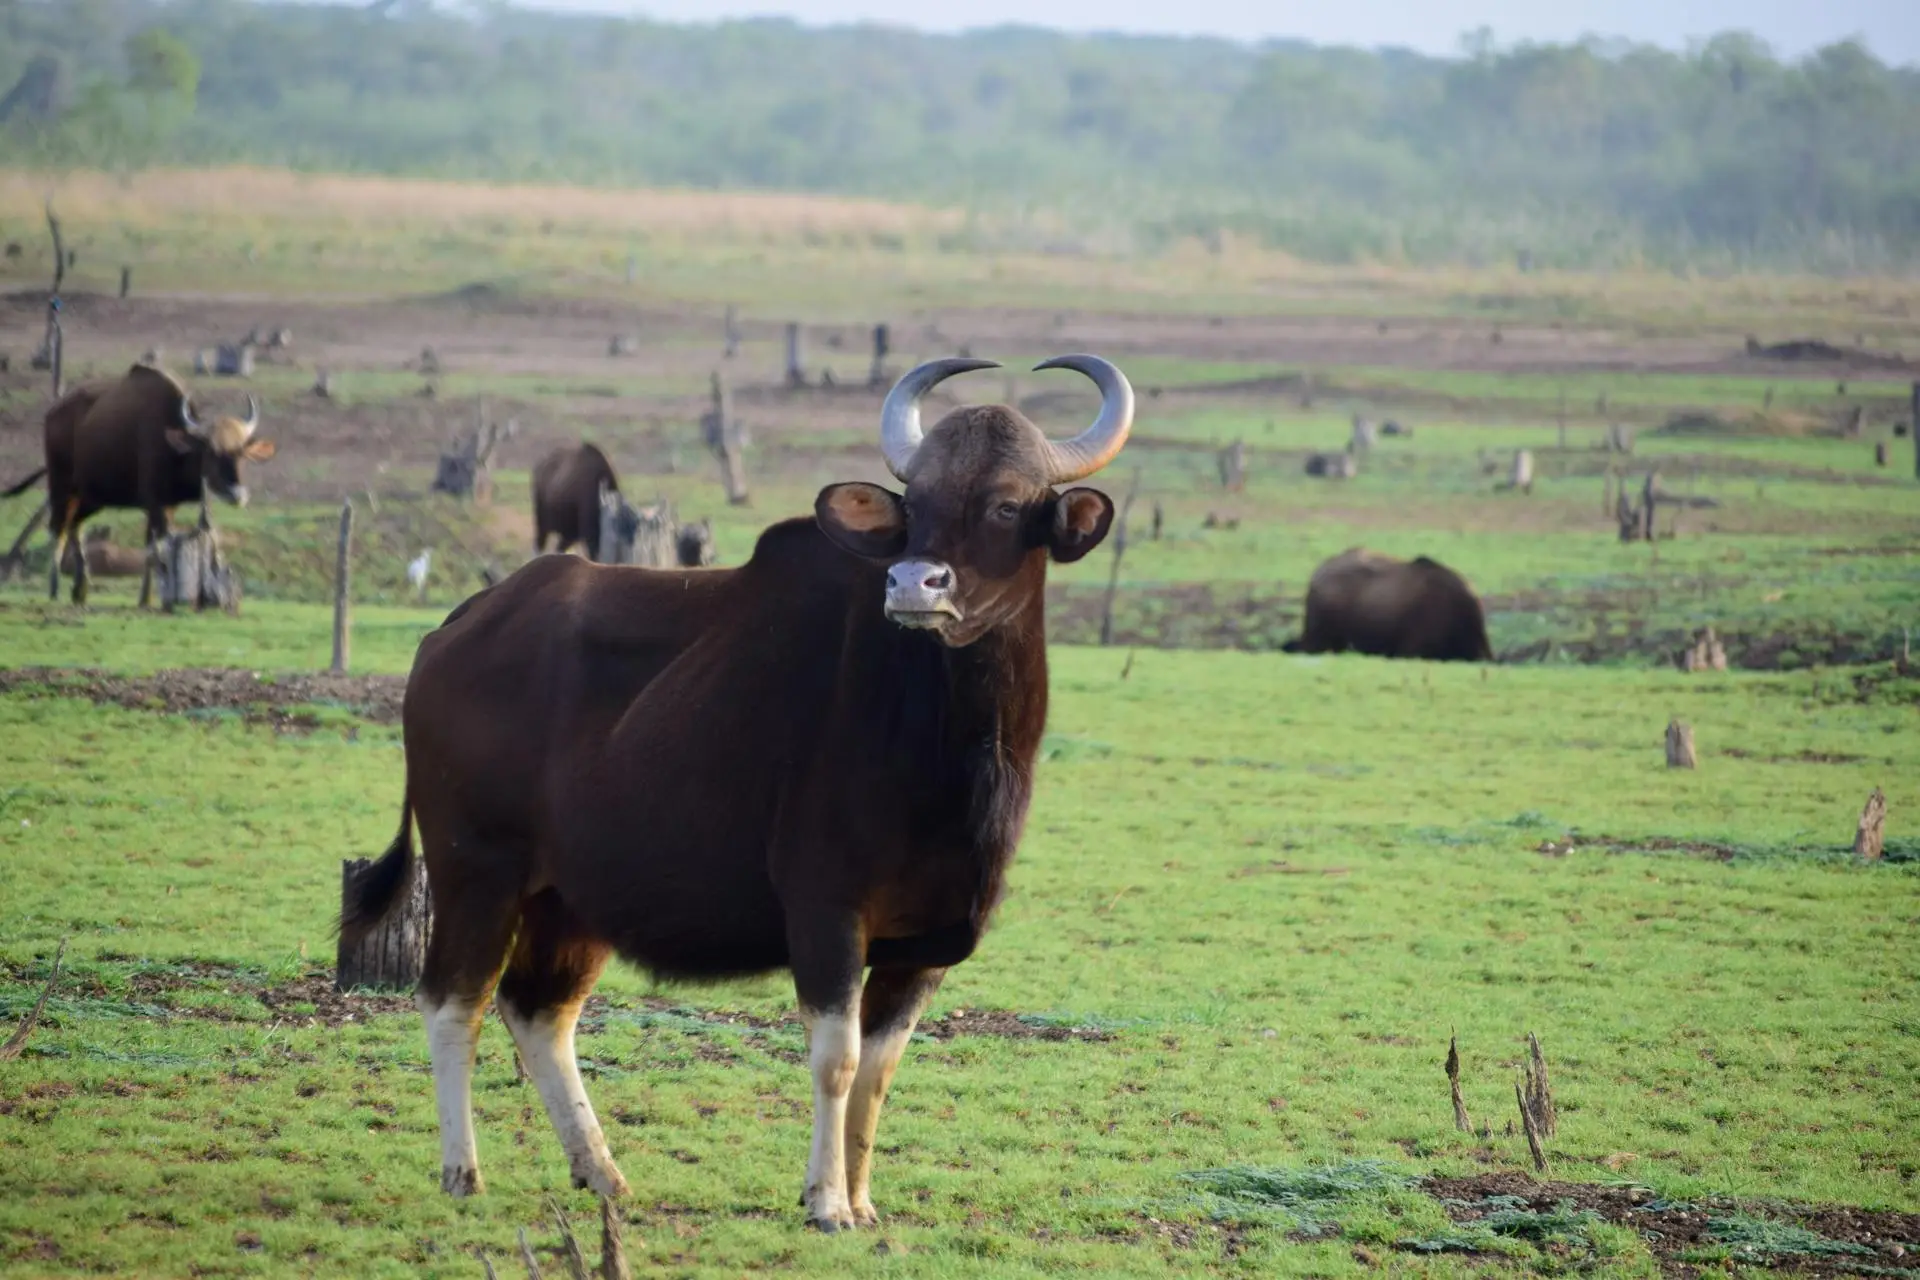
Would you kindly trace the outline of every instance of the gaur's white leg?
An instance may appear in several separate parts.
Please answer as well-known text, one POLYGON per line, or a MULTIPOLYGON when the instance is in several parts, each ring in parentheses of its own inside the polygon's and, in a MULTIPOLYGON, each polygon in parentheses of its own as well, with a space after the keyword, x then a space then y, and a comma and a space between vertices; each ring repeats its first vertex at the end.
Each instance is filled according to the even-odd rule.
POLYGON ((848 1196, 846 1139, 849 1098, 860 1063, 861 1047, 857 1013, 857 992, 848 1005, 832 1011, 816 1011, 803 1006, 800 1011, 807 1030, 814 1105, 812 1139, 803 1198, 810 1222, 828 1232, 850 1227, 857 1223, 848 1196))
POLYGON ((580 1010, 578 1001, 540 1010, 530 1018, 521 1014, 510 1001, 501 1000, 498 1007, 519 1051, 522 1063, 533 1081, 568 1158, 574 1184, 608 1196, 626 1196, 629 1187, 614 1162, 579 1073, 575 1045, 575 1032, 580 1010))
POLYGON ((455 997, 437 1002, 422 994, 417 1001, 426 1023, 434 1082, 442 1151, 442 1190, 459 1198, 484 1191, 478 1165, 471 1102, 471 1084, 484 999, 468 1001, 455 997))

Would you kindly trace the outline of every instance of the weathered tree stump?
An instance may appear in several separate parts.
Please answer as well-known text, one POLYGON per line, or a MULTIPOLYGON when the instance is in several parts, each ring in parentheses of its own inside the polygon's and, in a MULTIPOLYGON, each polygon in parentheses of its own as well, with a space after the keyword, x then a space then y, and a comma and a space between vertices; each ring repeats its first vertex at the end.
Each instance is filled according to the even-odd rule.
POLYGON ((1445 1069, 1450 1088, 1450 1096, 1456 1130, 1467 1133, 1473 1133, 1472 1126, 1464 1101, 1460 1071, 1460 1060, 1457 1048, 1457 1036, 1450 1036, 1449 1048, 1445 1063, 1445 1069))
POLYGON ((1356 414, 1352 418, 1349 451, 1358 454, 1363 454, 1371 449, 1376 443, 1376 435, 1374 423, 1364 415, 1356 414))
POLYGON ((1619 423, 1612 423, 1608 427, 1603 440, 1605 450, 1612 453, 1629 454, 1633 452, 1634 439, 1632 429, 1619 423))
POLYGON ((1888 464, 1889 453, 1887 443, 1879 440, 1874 447, 1874 460, 1876 467, 1885 468, 1888 464))
POLYGON ((1217 457, 1217 467, 1223 488, 1229 492, 1241 492, 1245 487, 1245 447, 1243 441, 1237 440, 1220 451, 1217 457))
POLYGON ((1853 847, 1854 852, 1865 860, 1878 860, 1883 856, 1884 842, 1884 827, 1887 811, 1886 801, 1882 788, 1876 787, 1870 794, 1859 820, 1853 847))
POLYGON ((132 274, 130 266, 123 266, 121 270, 119 292, 119 298, 124 300, 130 296, 132 274))
POLYGON ((315 381, 311 389, 313 395, 318 398, 329 399, 333 397, 333 384, 331 372, 323 368, 317 371, 315 381))
POLYGON ((737 322, 736 308, 731 305, 726 307, 723 322, 723 358, 732 359, 737 354, 741 340, 741 335, 737 322))
POLYGON ((1527 449, 1515 450, 1509 470, 1509 476, 1502 488, 1509 490, 1517 490, 1530 496, 1534 470, 1534 460, 1531 451, 1527 449))
POLYGON ((676 537, 676 558, 680 567, 704 567, 714 563, 715 554, 711 520, 704 519, 681 525, 676 537))
POLYGON ((1713 628, 1708 627, 1695 634, 1695 643, 1681 654, 1680 666, 1682 670, 1689 673, 1702 670, 1727 671, 1727 655, 1713 628))
POLYGON ((490 498, 492 489, 491 460, 500 443, 517 433, 517 425, 510 420, 504 427, 486 422, 484 402, 479 409, 479 421, 474 431, 454 443, 439 459, 432 491, 483 501, 490 498))
POLYGON ((639 344, 637 337, 625 333, 613 335, 609 340, 607 353, 609 357, 624 357, 638 354, 639 344))
MULTIPOLYGON (((366 934, 356 947, 342 941, 337 948, 335 989, 343 993, 359 988, 407 988, 419 981, 432 919, 431 897, 424 868, 416 865, 405 898, 384 921, 366 934)), ((351 859, 342 863, 342 903, 347 902, 360 876, 367 874, 374 864, 372 859, 351 859)))
POLYGON ((216 533, 205 520, 191 531, 169 533, 152 547, 152 566, 162 609, 170 613, 179 607, 191 607, 197 611, 215 606, 229 613, 237 612, 240 601, 240 578, 225 561, 219 547, 216 533))
POLYGON ((1671 721, 1666 731, 1666 761, 1669 768, 1697 768, 1697 760, 1692 726, 1676 719, 1671 721))
POLYGON ((678 563, 679 531, 671 504, 663 499, 645 507, 636 507, 622 494, 603 485, 600 490, 600 553, 598 558, 601 563, 659 568, 672 567, 678 563))

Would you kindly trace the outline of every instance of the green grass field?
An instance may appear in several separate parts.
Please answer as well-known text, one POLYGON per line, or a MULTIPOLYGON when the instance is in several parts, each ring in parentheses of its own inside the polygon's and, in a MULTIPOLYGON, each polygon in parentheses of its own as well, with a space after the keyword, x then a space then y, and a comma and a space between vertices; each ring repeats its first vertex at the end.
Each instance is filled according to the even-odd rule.
MULTIPOLYGON (((1524 1144, 1503 1130, 1526 1031, 1546 1043, 1563 1121, 1548 1150, 1557 1178, 1634 1181, 1669 1197, 1719 1195, 1920 1209, 1920 1024, 1908 938, 1920 916, 1913 713, 1920 682, 1882 669, 1701 678, 1629 669, 1439 667, 1262 654, 1138 653, 1061 648, 1037 803, 1004 913, 980 956, 953 974, 932 1014, 1001 1010, 1105 1038, 929 1037, 910 1051, 889 1107, 875 1180, 883 1233, 824 1240, 801 1230, 792 1203, 806 1146, 807 1087, 797 1029, 714 1022, 715 1009, 774 1019, 792 1004, 783 980, 690 990, 614 972, 580 1050, 616 1152, 635 1188, 628 1254, 672 1274, 732 1274, 765 1266, 833 1274, 1342 1274, 1366 1270, 1356 1246, 1414 1273, 1454 1274, 1463 1262, 1410 1247, 1451 1230, 1437 1201, 1384 1183, 1290 1210, 1202 1194, 1182 1173, 1225 1166, 1460 1172, 1522 1165, 1524 1144), (1863 867, 1846 852, 1859 805, 1877 784, 1895 816, 1888 861, 1863 867), (1454 1133, 1439 1059, 1458 1030, 1470 1112, 1495 1126, 1487 1139, 1454 1133), (1660 732, 1674 715, 1695 724, 1703 760, 1695 773, 1664 768, 1660 732), (1300 1213, 1333 1226, 1302 1243, 1300 1213)), ((400 781, 396 732, 332 711, 313 733, 281 734, 226 713, 172 717, 17 689, 0 700, 0 856, 12 867, 0 916, 0 1018, 24 1014, 65 936, 69 971, 21 1059, 0 1069, 0 1252, 10 1273, 479 1275, 478 1249, 505 1264, 519 1227, 552 1250, 545 1192, 588 1216, 529 1086, 514 1084, 503 1030, 489 1024, 477 1090, 488 1196, 457 1205, 434 1192, 437 1151, 424 1041, 409 1011, 326 1024, 309 1001, 328 960, 340 858, 373 854, 390 837, 400 781)), ((324 614, 304 605, 249 605, 241 619, 141 617, 109 607, 75 628, 35 605, 0 609, 0 645, 13 661, 61 660, 130 670, 208 664, 312 670, 323 656, 324 614)), ((361 610, 360 667, 399 672, 433 614, 361 610)), ((1576 1228, 1570 1236, 1583 1272, 1648 1275, 1651 1259, 1631 1232, 1576 1228)), ((1555 1266, 1555 1249, 1503 1237, 1485 1249, 1555 1266)))

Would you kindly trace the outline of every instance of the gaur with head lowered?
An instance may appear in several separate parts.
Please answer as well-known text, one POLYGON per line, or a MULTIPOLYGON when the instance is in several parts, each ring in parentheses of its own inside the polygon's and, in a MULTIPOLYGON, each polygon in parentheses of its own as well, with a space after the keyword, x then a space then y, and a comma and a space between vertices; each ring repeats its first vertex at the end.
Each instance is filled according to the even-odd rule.
POLYGON ((1409 562, 1356 546, 1321 563, 1310 580, 1301 635, 1283 646, 1286 651, 1312 653, 1354 651, 1384 657, 1487 662, 1492 657, 1482 605, 1467 582, 1455 571, 1422 555, 1409 562))
MULTIPOLYGON (((67 544, 79 538, 82 522, 103 509, 138 509, 147 516, 146 540, 149 547, 169 531, 172 506, 200 501, 204 490, 241 507, 248 501, 241 463, 271 459, 276 451, 272 441, 258 438, 259 406, 250 394, 247 419, 218 416, 203 420, 196 415, 186 388, 163 369, 137 363, 115 384, 77 388, 49 408, 44 424, 45 465, 3 494, 17 496, 44 475, 47 481, 53 550, 49 584, 50 598, 58 598, 59 577, 67 544)), ((87 574, 76 573, 72 601, 83 603, 87 593, 87 574)), ((150 603, 151 567, 142 579, 140 605, 150 603)))
POLYGON ((810 1221, 827 1230, 875 1222, 867 1178, 880 1105, 908 1037, 947 969, 972 953, 994 909, 1025 818, 1048 703, 1043 591, 1048 561, 1077 561, 1107 535, 1114 506, 1100 491, 1067 486, 1107 465, 1128 437, 1135 399, 1125 377, 1104 359, 1080 354, 1041 364, 1086 374, 1103 394, 1099 416, 1076 438, 1056 443, 1007 406, 957 408, 923 434, 919 402, 940 381, 993 362, 943 358, 913 369, 882 406, 881 447, 905 494, 867 483, 832 484, 818 494, 813 517, 771 525, 741 568, 675 571, 594 565, 574 557, 541 556, 460 606, 420 646, 405 695, 406 790, 399 835, 348 896, 341 933, 357 940, 386 914, 414 872, 408 825, 417 824, 436 915, 420 987, 439 1109, 443 1189, 459 1196, 480 1190, 469 1088, 481 1015, 492 992, 581 1184, 608 1195, 626 1191, 582 1086, 572 1045, 581 1005, 612 954, 662 973, 700 979, 790 969, 808 1036, 815 1113, 802 1201, 810 1221))

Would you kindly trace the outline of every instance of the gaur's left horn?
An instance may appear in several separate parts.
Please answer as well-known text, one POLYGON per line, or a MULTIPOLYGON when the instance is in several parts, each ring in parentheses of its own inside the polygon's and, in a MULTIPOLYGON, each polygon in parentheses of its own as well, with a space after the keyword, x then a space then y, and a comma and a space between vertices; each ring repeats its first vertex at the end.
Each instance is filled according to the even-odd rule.
POLYGON ((905 374, 888 394, 881 411, 881 445, 889 470, 902 481, 909 481, 913 459, 924 434, 920 419, 920 400, 931 388, 950 377, 966 372, 1000 367, 997 361, 954 357, 925 362, 905 374))
POLYGON ((251 438, 259 424, 259 408, 255 396, 249 392, 249 414, 247 418, 242 424, 246 438, 251 438))
POLYGON ((210 428, 195 418, 189 397, 182 396, 180 412, 182 427, 191 435, 198 438, 205 439, 210 428))
POLYGON ((1130 434, 1135 404, 1133 389, 1120 369, 1099 356, 1083 354, 1056 357, 1035 366, 1035 371, 1062 368, 1081 372, 1092 380, 1102 393, 1102 407, 1094 422, 1077 436, 1066 442, 1049 441, 1053 484, 1069 483, 1092 475, 1114 459, 1130 434))

